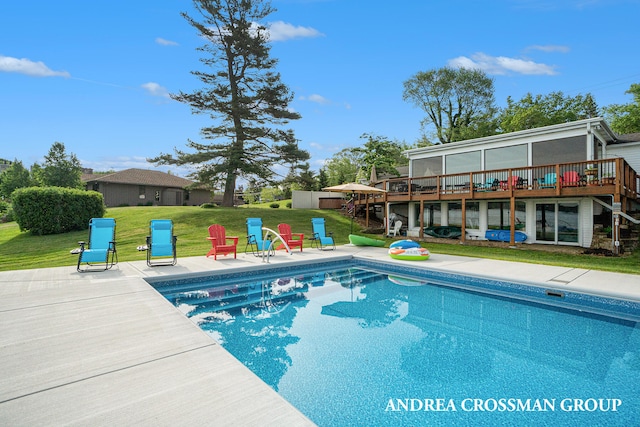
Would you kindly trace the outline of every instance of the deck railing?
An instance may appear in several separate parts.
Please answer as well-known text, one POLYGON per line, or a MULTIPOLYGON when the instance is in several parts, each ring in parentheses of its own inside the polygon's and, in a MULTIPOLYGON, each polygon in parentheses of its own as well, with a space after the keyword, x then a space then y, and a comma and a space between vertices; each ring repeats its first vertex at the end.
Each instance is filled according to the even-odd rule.
POLYGON ((389 179, 375 183, 376 187, 385 189, 387 193, 360 195, 358 201, 362 203, 427 199, 482 198, 495 198, 508 196, 504 192, 512 192, 521 197, 532 197, 548 195, 567 196, 607 194, 616 194, 638 200, 638 190, 640 183, 640 175, 622 158, 597 160, 479 171, 423 177, 399 178, 389 179))

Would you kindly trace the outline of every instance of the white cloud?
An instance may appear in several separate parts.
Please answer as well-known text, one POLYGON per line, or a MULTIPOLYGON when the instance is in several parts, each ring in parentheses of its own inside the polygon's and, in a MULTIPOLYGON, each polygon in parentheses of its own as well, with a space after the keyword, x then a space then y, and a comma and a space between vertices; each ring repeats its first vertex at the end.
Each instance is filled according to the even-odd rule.
POLYGON ((320 95, 316 94, 311 94, 313 95, 305 96, 300 96, 299 99, 308 101, 324 105, 327 105, 331 103, 331 101, 324 97, 320 95))
POLYGON ((533 46, 529 46, 526 50, 536 50, 546 52, 552 52, 567 53, 571 50, 568 46, 556 45, 531 45, 533 46))
POLYGON ((490 74, 503 75, 511 72, 519 74, 532 75, 556 75, 555 66, 539 63, 529 60, 517 58, 512 58, 501 56, 495 57, 480 52, 471 56, 471 58, 464 56, 457 57, 448 61, 448 65, 455 68, 463 68, 478 69, 490 74))
POLYGON ((168 90, 162 86, 157 83, 153 82, 147 82, 149 83, 142 84, 141 87, 145 89, 150 95, 155 96, 161 97, 170 98, 168 90))
POLYGON ((268 26, 270 37, 270 41, 281 41, 298 38, 319 37, 325 35, 315 29, 310 27, 295 26, 281 21, 271 22, 268 26))
POLYGON ((34 62, 28 59, 24 58, 21 59, 0 55, 0 72, 12 72, 38 77, 49 77, 53 76, 66 77, 70 77, 69 73, 65 71, 55 71, 50 69, 42 62, 34 62))
POLYGON ((172 41, 159 37, 158 36, 155 40, 156 43, 161 45, 168 46, 176 46, 179 44, 176 42, 172 41))

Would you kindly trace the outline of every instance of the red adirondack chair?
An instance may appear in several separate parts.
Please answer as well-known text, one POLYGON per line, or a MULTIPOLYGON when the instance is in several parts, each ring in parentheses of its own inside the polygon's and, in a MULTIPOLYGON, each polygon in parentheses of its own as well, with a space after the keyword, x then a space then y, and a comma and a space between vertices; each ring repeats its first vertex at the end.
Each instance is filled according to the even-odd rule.
POLYGON ((212 242, 212 249, 207 253, 206 257, 213 255, 215 260, 217 260, 217 254, 225 255, 233 253, 234 259, 237 258, 237 246, 239 238, 235 236, 226 236, 226 230, 222 225, 216 224, 212 224, 208 229, 210 236, 206 238, 212 242), (226 243, 231 240, 231 245, 226 243))
MULTIPOLYGON (((278 224, 278 231, 281 236, 286 242, 290 249, 292 249, 295 247, 299 247, 301 252, 303 251, 304 234, 300 233, 292 233, 290 225, 285 223, 280 223, 282 224, 278 224)), ((283 248, 285 245, 281 245, 278 249, 283 248)))

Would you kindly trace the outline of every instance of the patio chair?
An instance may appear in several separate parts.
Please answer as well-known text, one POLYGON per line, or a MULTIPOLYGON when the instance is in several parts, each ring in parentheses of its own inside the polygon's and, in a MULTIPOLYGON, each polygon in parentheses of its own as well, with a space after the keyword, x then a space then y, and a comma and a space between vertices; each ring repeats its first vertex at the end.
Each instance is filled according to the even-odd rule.
POLYGON ((239 237, 235 236, 226 236, 226 231, 224 226, 218 224, 214 224, 208 227, 209 237, 206 238, 212 242, 212 248, 206 255, 206 257, 213 255, 215 260, 217 260, 217 255, 220 254, 224 256, 233 253, 235 260, 237 257, 237 248, 239 237))
MULTIPOLYGON (((513 175, 510 179, 512 189, 514 189, 521 188, 523 184, 523 179, 517 175, 513 175)), ((502 190, 509 190, 509 180, 505 180, 507 181, 500 181, 500 186, 502 190)))
POLYGON ((326 233, 325 222, 325 218, 312 218, 313 237, 311 238, 313 246, 321 250, 329 249, 334 250, 335 248, 335 243, 332 234, 334 233, 326 233))
POLYGON ((575 171, 567 171, 563 173, 562 178, 562 186, 565 187, 576 187, 581 185, 581 179, 579 174, 575 171))
MULTIPOLYGON (((283 240, 286 242, 290 249, 292 249, 295 247, 299 247, 301 252, 303 251, 304 233, 292 233, 290 225, 286 223, 278 224, 278 231, 283 240)), ((284 248, 284 245, 280 245, 277 249, 284 248)))
POLYGON ((390 230, 390 234, 393 236, 397 236, 400 233, 402 225, 402 221, 395 221, 394 226, 392 230, 390 230))
POLYGON ((166 219, 150 220, 150 232, 146 239, 146 245, 138 247, 138 250, 146 250, 147 254, 147 265, 150 267, 158 266, 177 265, 176 246, 177 238, 173 233, 173 221, 166 219), (162 261, 153 261, 151 257, 163 257, 162 261), (165 258, 172 257, 169 259, 165 258))
POLYGON ((538 179, 538 184, 540 188, 555 188, 557 181, 557 177, 556 173, 549 173, 545 174, 544 178, 538 179))
POLYGON ((245 249, 245 253, 249 247, 255 256, 262 256, 265 250, 270 251, 270 255, 275 255, 275 251, 272 245, 272 241, 269 239, 265 240, 263 237, 263 232, 262 228, 263 226, 261 218, 247 218, 246 224, 247 226, 247 243, 245 249))
POLYGON ((496 190, 499 185, 499 180, 496 178, 487 178, 485 183, 484 184, 480 184, 478 185, 478 189, 482 191, 489 191, 496 190))
POLYGON ((77 267, 77 272, 96 271, 101 271, 110 269, 113 265, 117 264, 117 256, 115 238, 115 233, 116 223, 114 218, 92 218, 89 223, 89 243, 82 241, 77 243, 81 246, 70 253, 79 255, 77 267), (101 264, 100 270, 92 268, 101 264), (86 264, 85 268, 81 268, 81 264, 86 264), (104 263, 104 268, 101 267, 104 263))

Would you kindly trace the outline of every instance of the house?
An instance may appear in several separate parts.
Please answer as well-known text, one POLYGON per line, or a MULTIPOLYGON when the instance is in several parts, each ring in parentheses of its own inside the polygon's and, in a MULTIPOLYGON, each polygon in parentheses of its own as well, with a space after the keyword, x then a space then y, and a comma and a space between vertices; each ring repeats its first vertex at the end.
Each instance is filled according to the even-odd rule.
POLYGON ((212 201, 212 191, 201 187, 193 187, 194 182, 184 178, 159 171, 134 168, 107 174, 83 173, 82 180, 86 185, 86 189, 97 191, 103 194, 106 207, 123 206, 150 205, 168 206, 199 205, 212 201))
POLYGON ((422 237, 429 227, 448 226, 461 228, 461 239, 485 239, 489 230, 509 230, 510 244, 515 244, 516 230, 527 235, 526 243, 537 243, 591 247, 596 232, 612 227, 611 248, 617 251, 621 232, 639 222, 634 216, 640 214, 640 202, 638 191, 640 184, 640 134, 617 136, 601 118, 590 119, 441 145, 412 149, 405 153, 410 161, 409 177, 384 180, 375 184, 388 191, 382 196, 361 196, 357 204, 384 205, 384 217, 399 216, 405 220, 407 236, 422 237))

